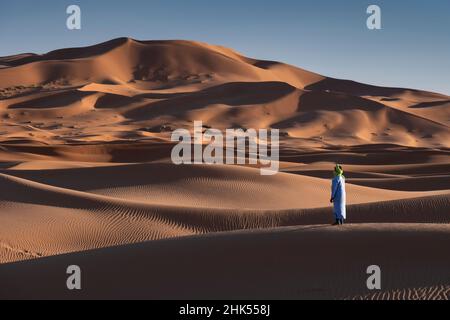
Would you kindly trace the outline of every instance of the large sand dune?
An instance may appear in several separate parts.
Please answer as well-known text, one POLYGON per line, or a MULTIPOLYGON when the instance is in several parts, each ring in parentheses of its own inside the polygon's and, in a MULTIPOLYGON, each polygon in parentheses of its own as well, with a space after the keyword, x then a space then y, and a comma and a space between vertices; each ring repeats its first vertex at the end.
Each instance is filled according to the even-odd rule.
POLYGON ((405 299, 448 299, 449 289, 448 280, 449 258, 442 250, 450 245, 449 225, 409 224, 378 225, 363 224, 344 227, 340 229, 324 226, 290 227, 265 231, 226 233, 164 241, 157 241, 60 256, 24 263, 0 266, 0 278, 2 284, 1 298, 62 298, 69 299, 92 298, 134 299, 291 299, 331 298, 352 299, 364 298, 405 299), (61 270, 72 264, 82 266, 85 277, 85 285, 82 291, 72 292, 64 289, 65 275, 61 270), (381 293, 369 293, 366 287, 366 268, 375 263, 379 264, 385 275, 381 282, 385 290, 381 293))
POLYGON ((7 98, 0 101, 0 116, 4 119, 2 141, 33 141, 57 143, 143 140, 155 137, 146 133, 164 125, 172 127, 189 127, 192 120, 202 120, 206 125, 217 128, 241 127, 246 128, 279 128, 291 137, 304 139, 303 145, 319 146, 344 144, 353 145, 368 143, 392 143, 417 147, 449 147, 450 136, 448 130, 450 115, 448 104, 450 97, 416 90, 383 88, 328 78, 285 64, 247 58, 229 49, 189 41, 151 41, 145 42, 122 38, 91 47, 59 50, 42 55, 21 55, 13 57, 0 58, 0 63, 9 66, 0 70, 0 97, 7 98))
POLYGON ((450 129, 450 96, 410 89, 377 87, 344 80, 332 79, 285 64, 248 58, 230 49, 191 41, 143 41, 121 38, 90 47, 57 50, 43 55, 25 54, 0 58, 0 298, 400 298, 448 298, 450 287, 449 260, 445 250, 450 245, 450 129), (201 120, 206 128, 276 128, 281 130, 280 173, 274 176, 261 176, 258 168, 248 166, 208 165, 175 166, 170 159, 172 129, 191 128, 194 120, 201 120), (333 221, 329 199, 331 170, 336 162, 346 169, 349 225, 339 229, 327 226, 333 221), (80 294, 64 291, 65 269, 70 264, 79 264, 87 276, 85 289, 80 294), (386 273, 382 291, 374 293, 365 289, 365 267, 378 263, 386 273))

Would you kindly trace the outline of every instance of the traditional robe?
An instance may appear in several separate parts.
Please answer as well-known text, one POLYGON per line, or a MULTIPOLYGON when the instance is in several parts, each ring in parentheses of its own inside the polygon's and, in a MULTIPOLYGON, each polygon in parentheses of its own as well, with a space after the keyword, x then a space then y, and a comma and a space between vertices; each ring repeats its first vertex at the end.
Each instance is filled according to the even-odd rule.
POLYGON ((334 212, 336 219, 346 219, 346 198, 345 183, 345 179, 343 175, 337 175, 332 181, 332 193, 331 197, 334 201, 334 212))

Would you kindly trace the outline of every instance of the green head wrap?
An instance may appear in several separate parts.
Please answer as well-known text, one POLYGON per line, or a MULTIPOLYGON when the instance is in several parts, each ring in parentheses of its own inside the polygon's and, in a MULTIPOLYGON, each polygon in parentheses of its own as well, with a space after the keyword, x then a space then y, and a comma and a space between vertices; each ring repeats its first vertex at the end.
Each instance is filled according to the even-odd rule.
POLYGON ((344 172, 344 171, 340 165, 338 164, 337 164, 334 170, 334 175, 337 176, 343 176, 344 172))

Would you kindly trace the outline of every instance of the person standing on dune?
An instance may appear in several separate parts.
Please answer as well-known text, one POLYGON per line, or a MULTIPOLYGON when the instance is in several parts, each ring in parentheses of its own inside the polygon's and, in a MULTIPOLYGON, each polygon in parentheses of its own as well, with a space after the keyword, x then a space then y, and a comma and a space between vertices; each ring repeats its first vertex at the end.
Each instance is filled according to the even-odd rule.
POLYGON ((345 181, 344 172, 342 167, 338 163, 334 170, 334 177, 332 181, 331 199, 330 202, 334 204, 334 213, 336 221, 333 225, 343 225, 346 218, 346 200, 345 181))

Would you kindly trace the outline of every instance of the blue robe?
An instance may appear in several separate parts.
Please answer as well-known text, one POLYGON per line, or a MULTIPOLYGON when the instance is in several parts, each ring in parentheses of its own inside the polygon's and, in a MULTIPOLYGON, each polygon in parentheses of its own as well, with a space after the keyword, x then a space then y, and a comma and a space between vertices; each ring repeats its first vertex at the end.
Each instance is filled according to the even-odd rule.
POLYGON ((337 220, 338 219, 346 219, 346 198, 345 183, 345 179, 341 174, 340 176, 336 176, 332 181, 332 193, 331 198, 334 199, 334 214, 337 220))

